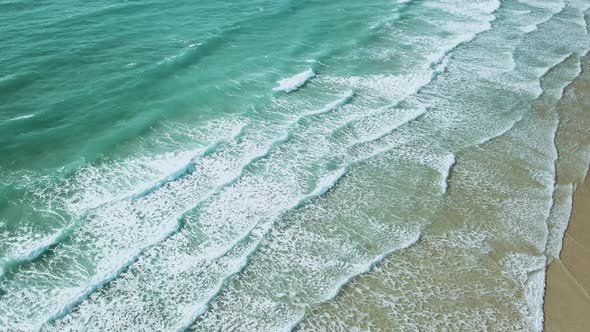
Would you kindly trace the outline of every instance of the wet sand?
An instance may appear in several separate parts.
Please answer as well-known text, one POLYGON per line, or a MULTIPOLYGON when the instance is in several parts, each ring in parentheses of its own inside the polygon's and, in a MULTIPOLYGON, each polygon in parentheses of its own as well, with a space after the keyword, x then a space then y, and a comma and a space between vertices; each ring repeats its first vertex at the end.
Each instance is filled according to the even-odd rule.
POLYGON ((573 332, 590 330, 590 202, 590 177, 586 176, 585 182, 578 186, 574 195, 572 215, 565 235, 560 258, 553 261, 548 268, 544 310, 545 314, 545 331, 551 332, 556 331, 573 332))

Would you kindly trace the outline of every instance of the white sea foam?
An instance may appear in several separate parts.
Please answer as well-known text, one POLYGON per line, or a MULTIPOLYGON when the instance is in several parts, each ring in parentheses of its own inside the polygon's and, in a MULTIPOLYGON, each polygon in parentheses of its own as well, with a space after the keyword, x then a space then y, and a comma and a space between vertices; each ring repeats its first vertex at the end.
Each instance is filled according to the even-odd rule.
MULTIPOLYGON (((370 130, 371 126, 367 126, 368 130, 369 129, 367 134, 360 137, 354 144, 354 146, 358 146, 377 141, 386 136, 390 134, 399 128, 405 125, 418 118, 422 115, 426 113, 426 109, 420 108, 404 112, 399 112, 402 114, 396 114, 389 118, 388 125, 387 126, 383 126, 374 131, 370 130)), ((377 118, 376 121, 382 121, 384 118, 377 118)))
MULTIPOLYGON (((97 274, 88 282, 88 286, 83 289, 80 293, 75 295, 62 304, 47 320, 48 323, 61 318, 72 311, 79 304, 85 300, 95 291, 116 278, 139 258, 143 253, 151 248, 159 245, 163 242, 169 239, 179 231, 182 225, 181 220, 184 214, 189 211, 192 207, 213 197, 218 191, 230 186, 240 178, 248 166, 258 160, 268 155, 275 147, 278 141, 283 141, 286 139, 281 138, 272 142, 263 153, 254 157, 244 164, 232 178, 214 187, 203 195, 199 200, 191 204, 188 209, 179 212, 172 218, 174 221, 160 226, 158 234, 146 239, 143 244, 136 248, 129 248, 126 256, 119 257, 118 262, 113 262, 114 270, 108 271, 97 274)), ((134 196, 135 199, 143 198, 162 187, 160 180, 155 186, 141 192, 140 196, 134 196)), ((180 175, 174 178, 167 177, 164 181, 167 183, 180 179, 180 175)), ((216 251, 212 250, 205 255, 211 256, 216 251)), ((191 171, 194 167, 194 161, 190 161, 191 171)), ((182 175, 186 174, 185 168, 182 168, 182 175)))
MULTIPOLYGON (((289 218, 278 228, 282 230, 270 234, 268 241, 258 254, 256 260, 250 264, 248 273, 238 278, 238 289, 230 284, 219 300, 229 305, 213 304, 210 310, 197 323, 198 329, 206 330, 213 326, 223 326, 229 330, 241 326, 265 330, 277 330, 296 325, 302 317, 302 310, 309 305, 315 305, 331 299, 347 283, 360 273, 366 273, 390 252, 404 248, 416 242, 416 232, 388 228, 377 221, 364 219, 350 218, 351 223, 362 223, 364 227, 355 231, 382 235, 388 239, 388 248, 379 254, 361 254, 350 241, 343 241, 337 235, 325 237, 323 226, 334 229, 328 226, 334 220, 319 218, 316 227, 303 225, 314 219, 294 217, 289 218), (281 303, 285 306, 282 315, 271 320, 263 319, 273 312, 271 308, 281 303), (243 285, 260 284, 260 292, 252 293, 242 293, 243 285), (304 274, 305 278, 290 282, 291 274, 288 270, 297 275, 304 274), (351 256, 352 261, 344 260, 340 263, 336 256, 341 254, 351 256), (286 285, 282 288, 268 288, 275 282, 286 285), (316 251, 323 251, 318 255, 312 253, 316 251), (228 321, 226 317, 236 317, 228 321), (329 278, 328 284, 323 278, 329 278), (252 317, 261 317, 261 321, 252 317), (317 291, 308 292, 310 288, 317 291)), ((327 190, 344 171, 341 169, 319 181, 317 187, 310 195, 316 195, 327 190)), ((310 212, 323 210, 311 209, 303 209, 310 212)), ((328 214, 333 213, 329 210, 322 213, 328 214)), ((357 210, 356 214, 363 215, 357 210)))
MULTIPOLYGON (((349 284, 360 275, 370 272, 377 264, 381 262, 387 257, 391 255, 397 251, 405 249, 417 243, 420 238, 420 233, 416 232, 415 234, 411 234, 398 245, 381 254, 375 256, 366 262, 358 265, 353 268, 351 272, 336 283, 335 287, 326 294, 320 302, 314 305, 319 305, 324 302, 330 301, 335 299, 345 286, 349 284)), ((285 331, 288 327, 290 332, 299 325, 305 316, 303 313, 301 315, 285 326, 285 331)))
POLYGON ((354 95, 354 93, 351 89, 340 96, 340 98, 334 101, 329 103, 323 107, 317 110, 308 112, 303 114, 302 117, 304 117, 318 115, 330 112, 350 102, 354 95))
POLYGON ((8 121, 13 121, 25 119, 31 118, 35 116, 35 114, 26 114, 28 115, 24 115, 12 118, 7 120, 8 121))
POLYGON ((322 82, 344 86, 351 86, 358 90, 362 90, 372 98, 382 98, 393 102, 403 100, 416 93, 422 87, 431 81, 432 72, 429 70, 420 70, 413 73, 404 75, 375 75, 342 77, 338 76, 322 76, 322 82))
POLYGON ((575 187, 572 183, 568 185, 556 185, 553 201, 553 205, 547 221, 548 233, 548 237, 545 252, 549 259, 551 260, 559 257, 562 247, 562 241, 570 219, 573 202, 573 196, 575 187))
POLYGON ((204 148, 195 156, 189 156, 189 159, 182 163, 182 166, 169 174, 162 179, 156 181, 156 182, 149 185, 147 187, 132 195, 132 199, 138 199, 146 196, 165 185, 181 178, 182 177, 187 175, 195 170, 196 164, 195 159, 202 157, 209 153, 213 152, 217 147, 224 142, 220 141, 214 143, 208 147, 204 148))
POLYGON ((14 79, 19 75, 16 74, 11 74, 4 76, 0 77, 0 84, 6 82, 10 81, 14 79))
MULTIPOLYGON (((337 179, 344 175, 346 168, 342 168, 339 170, 332 174, 328 174, 324 180, 319 181, 320 185, 316 190, 312 191, 310 195, 306 196, 303 200, 307 200, 317 195, 325 193, 337 179)), ((346 100, 350 98, 352 94, 349 92, 335 102, 330 103, 327 107, 322 108, 322 110, 331 110, 343 104, 346 100)), ((230 245, 230 248, 223 248, 216 246, 218 248, 208 248, 206 252, 217 252, 222 254, 223 255, 235 245, 230 245)), ((255 182, 239 186, 245 190, 250 187, 256 187, 255 182)), ((207 260, 214 259, 218 259, 221 257, 218 253, 215 257, 208 256, 207 260)), ((246 229, 246 234, 252 233, 251 229, 246 229)), ((220 226, 217 224, 211 226, 215 228, 220 226)), ((295 119, 293 123, 297 122, 299 118, 295 119)), ((314 112, 313 114, 307 114, 310 115, 314 115, 318 112, 314 112)), ((162 270, 170 271, 170 269, 164 269, 162 270)), ((239 215, 234 212, 234 216, 239 215)), ((215 241, 215 243, 220 243, 219 241, 215 241)), ((263 193, 264 189, 259 192, 263 193)), ((301 204, 301 202, 296 204, 297 205, 301 204)), ((322 111, 321 114, 326 112, 322 111)), ((247 221, 250 223, 253 221, 247 221)), ((239 223, 235 224, 239 226, 239 223)), ((220 236, 219 234, 214 236, 220 236)), ((218 239, 222 240, 223 238, 218 239)))
POLYGON ((518 122, 522 120, 524 114, 521 114, 515 119, 511 121, 504 123, 504 127, 500 128, 498 128, 499 130, 491 135, 487 137, 482 137, 477 143, 478 145, 482 145, 504 135, 512 129, 518 122))
MULTIPOLYGON (((39 233, 32 235, 26 233, 18 235, 18 241, 14 244, 6 242, 5 255, 0 261, 3 270, 14 265, 22 264, 38 258, 50 248, 55 246, 68 238, 93 211, 122 200, 137 199, 146 196, 164 185, 188 174, 194 163, 195 155, 208 153, 221 143, 218 142, 207 148, 193 151, 189 150, 178 153, 167 153, 155 156, 134 158, 113 164, 107 163, 99 167, 87 166, 82 168, 66 181, 57 184, 58 188, 52 188, 50 184, 45 185, 33 194, 33 199, 43 199, 48 206, 44 208, 38 208, 37 211, 53 221, 55 229, 44 236, 39 233), (61 191, 66 189, 71 190, 77 189, 76 196, 60 198, 61 191)), ((238 123, 237 128, 224 128, 223 132, 233 133, 238 136, 243 125, 238 123)), ((33 232, 34 230, 21 227, 21 231, 33 232)), ((26 182, 27 176, 22 176, 21 181, 26 182)), ((38 175, 32 175, 36 178, 44 178, 38 175)))
MULTIPOLYGON (((143 234, 138 234, 138 242, 126 249, 126 253, 109 254, 110 258, 116 255, 117 259, 107 263, 116 270, 106 273, 101 271, 95 275, 96 282, 92 282, 81 293, 61 302, 60 307, 50 316, 49 320, 58 320, 71 311, 73 307, 86 300, 96 289, 118 277, 120 273, 136 262, 146 252, 155 247, 162 247, 164 243, 169 243, 168 239, 175 238, 179 231, 187 211, 177 210, 171 210, 175 216, 182 215, 175 220, 157 225, 158 230, 153 234, 147 237, 143 234)), ((237 184, 247 168, 268 156, 281 144, 287 142, 292 136, 292 132, 302 119, 330 112, 347 103, 354 96, 351 90, 337 99, 316 111, 309 112, 293 118, 284 128, 286 134, 269 142, 267 148, 242 160, 244 163, 238 173, 230 171, 225 177, 214 177, 210 180, 219 181, 227 180, 226 182, 212 188, 208 193, 198 194, 193 191, 187 197, 194 202, 187 204, 190 209, 195 206, 199 206, 201 202, 214 201, 215 196, 237 184)), ((167 193, 177 193, 183 190, 183 182, 192 183, 196 178, 213 174, 202 169, 219 166, 206 159, 213 159, 218 152, 216 143, 214 153, 195 159, 191 159, 191 172, 185 172, 186 167, 181 168, 182 172, 176 172, 153 185, 142 191, 140 195, 135 196, 134 204, 142 206, 142 211, 147 210, 144 201, 156 203, 153 207, 156 211, 167 208, 160 203, 158 198, 167 193)), ((199 256, 198 260, 218 260, 238 245, 252 232, 252 224, 240 238, 236 241, 231 233, 218 232, 210 235, 217 237, 219 241, 212 241, 215 245, 207 247, 206 252, 199 256)), ((296 206, 303 204, 308 200, 325 193, 338 178, 344 175, 343 171, 332 174, 328 174, 328 178, 320 181, 320 187, 301 199, 290 203, 296 206)), ((242 188, 257 188, 256 183, 251 183, 242 188)), ((256 143, 251 141, 242 139, 243 144, 256 143)), ((220 225, 211 225, 213 233, 220 225)), ((274 213, 283 213, 279 210, 274 213)), ((281 209, 281 204, 276 206, 281 209)), ((222 166, 219 170, 223 171, 222 166)))
POLYGON ((341 168, 327 175, 319 181, 315 189, 300 203, 298 205, 306 201, 323 195, 331 189, 336 183, 339 179, 346 175, 347 171, 346 167, 341 167, 341 168))
POLYGON ((283 79, 278 81, 279 86, 273 88, 273 91, 282 91, 287 93, 295 91, 301 87, 305 84, 311 79, 316 76, 314 70, 310 68, 302 72, 291 77, 283 79))
POLYGON ((456 162, 456 158, 454 154, 453 153, 449 153, 444 157, 442 162, 441 179, 440 188, 441 186, 441 194, 445 194, 447 193, 449 177, 451 172, 452 168, 456 162))
MULTIPOLYGON (((223 273, 221 279, 215 283, 213 288, 201 294, 195 293, 200 296, 208 294, 205 299, 200 298, 198 306, 195 302, 189 306, 194 310, 189 314, 185 314, 185 321, 177 327, 180 330, 184 330, 199 316, 206 310, 209 305, 209 301, 214 298, 227 278, 233 274, 237 273, 246 265, 248 258, 272 224, 264 223, 260 224, 254 223, 254 228, 260 228, 259 235, 254 237, 257 231, 254 229, 247 230, 245 234, 236 239, 228 233, 225 237, 221 237, 222 234, 215 235, 219 240, 203 248, 197 252, 192 252, 191 257, 188 261, 184 260, 184 266, 189 267, 189 261, 196 265, 192 268, 204 269, 209 272, 209 264, 219 266, 218 260, 222 260, 231 252, 237 250, 238 246, 243 245, 250 237, 258 238, 253 245, 249 245, 247 251, 241 254, 240 263, 223 273), (199 262, 210 262, 203 266, 199 268, 199 262), (218 241, 225 241, 225 244, 218 241), (212 252, 217 254, 212 256, 212 252)), ((336 181, 345 174, 345 169, 340 169, 319 180, 315 189, 311 192, 296 200, 290 199, 285 202, 289 202, 290 206, 275 205, 269 217, 275 218, 287 211, 291 210, 300 206, 309 200, 324 194, 334 185, 336 181)), ((174 269, 167 268, 163 269, 169 274, 173 273, 174 269)), ((183 284, 179 281, 174 287, 181 287, 183 284)), ((179 242, 168 242, 168 245, 173 246, 179 242)), ((222 228, 216 232, 225 232, 222 228)), ((171 255, 164 255, 166 260, 171 255)), ((201 274, 194 271, 195 275, 201 274)), ((241 187, 245 189, 249 187, 241 187)))
POLYGON ((416 244, 420 238, 420 232, 415 232, 417 233, 411 234, 400 243, 396 246, 381 254, 375 256, 368 261, 355 267, 351 273, 339 281, 333 289, 324 297, 323 301, 328 301, 334 299, 341 292, 342 288, 352 281, 356 277, 361 274, 367 273, 386 257, 397 251, 408 248, 412 245, 416 244))

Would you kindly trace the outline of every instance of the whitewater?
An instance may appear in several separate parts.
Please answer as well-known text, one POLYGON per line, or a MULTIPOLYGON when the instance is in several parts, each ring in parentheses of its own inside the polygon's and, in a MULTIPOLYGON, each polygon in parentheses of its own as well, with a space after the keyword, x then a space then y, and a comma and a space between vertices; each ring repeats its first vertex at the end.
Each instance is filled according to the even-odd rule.
POLYGON ((582 0, 520 0, 290 1, 98 1, 82 4, 74 0, 55 2, 0 1, 0 200, 0 331, 420 331, 461 330, 542 331, 546 266, 559 255, 576 185, 584 179, 590 160, 590 95, 577 89, 590 81, 590 2, 582 0))

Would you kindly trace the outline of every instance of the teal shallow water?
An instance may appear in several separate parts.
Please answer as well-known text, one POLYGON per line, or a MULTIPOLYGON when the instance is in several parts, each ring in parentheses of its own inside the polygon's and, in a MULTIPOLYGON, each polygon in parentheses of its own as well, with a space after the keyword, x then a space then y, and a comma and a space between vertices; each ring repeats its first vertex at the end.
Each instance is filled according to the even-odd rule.
POLYGON ((588 77, 583 58, 590 47, 588 3, 584 1, 342 1, 274 1, 187 1, 64 2, 0 1, 0 214, 0 330, 355 330, 541 330, 544 266, 558 254, 573 191, 588 167, 588 96, 575 88, 588 77))

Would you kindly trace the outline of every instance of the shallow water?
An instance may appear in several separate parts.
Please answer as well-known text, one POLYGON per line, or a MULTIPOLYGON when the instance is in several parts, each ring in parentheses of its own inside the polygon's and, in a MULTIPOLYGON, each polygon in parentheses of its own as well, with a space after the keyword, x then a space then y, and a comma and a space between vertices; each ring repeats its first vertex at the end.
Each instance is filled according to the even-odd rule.
POLYGON ((586 173, 590 157, 588 67, 590 4, 586 1, 368 1, 205 1, 194 2, 61 2, 1 1, 0 15, 0 169, 0 330, 248 330, 471 330, 541 330, 545 265, 559 253, 575 186, 586 173))

